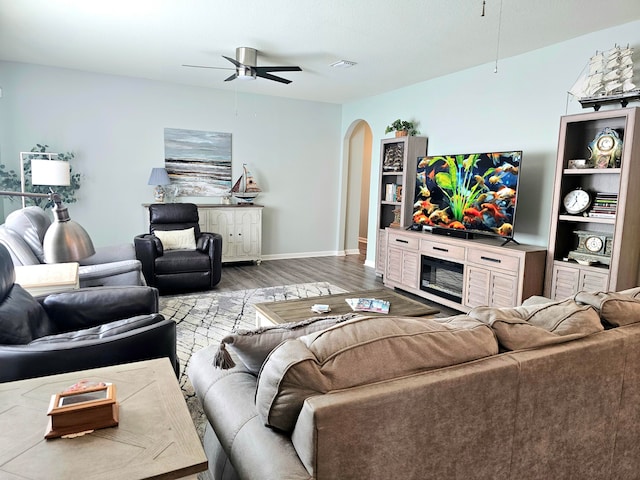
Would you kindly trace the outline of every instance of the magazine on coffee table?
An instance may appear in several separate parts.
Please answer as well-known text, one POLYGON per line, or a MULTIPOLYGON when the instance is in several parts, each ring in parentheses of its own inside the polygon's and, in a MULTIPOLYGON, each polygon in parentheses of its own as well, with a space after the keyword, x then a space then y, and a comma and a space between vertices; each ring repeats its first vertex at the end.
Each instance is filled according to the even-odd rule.
POLYGON ((389 301, 372 298, 347 298, 346 301, 354 311, 370 312, 375 313, 381 313, 388 314, 390 307, 390 303, 389 301))

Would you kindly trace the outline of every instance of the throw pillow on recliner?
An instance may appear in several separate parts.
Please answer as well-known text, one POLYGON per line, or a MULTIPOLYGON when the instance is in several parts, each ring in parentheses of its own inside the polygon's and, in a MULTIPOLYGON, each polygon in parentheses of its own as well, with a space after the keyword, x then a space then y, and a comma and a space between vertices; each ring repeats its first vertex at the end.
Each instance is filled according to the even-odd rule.
POLYGON ((270 353, 260 372, 256 394, 256 409, 265 424, 284 431, 292 431, 306 398, 342 389, 393 379, 486 357, 498 353, 498 346, 494 335, 489 327, 464 315, 444 319, 437 319, 409 317, 362 316, 296 339, 287 340, 270 353))
POLYGON ((196 246, 194 228, 193 227, 183 230, 156 230, 152 233, 161 241, 164 250, 184 249, 195 250, 196 246))

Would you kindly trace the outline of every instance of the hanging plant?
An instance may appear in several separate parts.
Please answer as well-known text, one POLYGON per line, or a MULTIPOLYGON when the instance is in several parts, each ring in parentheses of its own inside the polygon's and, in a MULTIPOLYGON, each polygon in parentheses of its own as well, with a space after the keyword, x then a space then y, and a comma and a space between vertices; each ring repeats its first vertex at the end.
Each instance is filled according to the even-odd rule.
MULTIPOLYGON (((75 197, 76 191, 80 188, 81 174, 77 173, 73 173, 73 168, 70 164, 70 186, 57 186, 53 187, 55 192, 59 194, 64 204, 74 203, 77 201, 75 197)), ((13 170, 7 170, 5 164, 0 164, 0 190, 20 192, 21 188, 21 184, 20 173, 13 170)), ((25 156, 24 168, 25 180, 25 187, 29 192, 36 193, 43 193, 48 194, 51 187, 44 185, 32 185, 31 160, 44 158, 41 155, 25 156)), ((26 197, 26 205, 35 205, 44 209, 51 208, 54 204, 47 198, 32 198, 26 197)), ((38 144, 29 151, 31 152, 46 153, 49 146, 45 144, 38 144)), ((69 161, 76 156, 71 152, 57 154, 57 160, 69 161)), ((8 197, 12 200, 19 197, 8 197)))

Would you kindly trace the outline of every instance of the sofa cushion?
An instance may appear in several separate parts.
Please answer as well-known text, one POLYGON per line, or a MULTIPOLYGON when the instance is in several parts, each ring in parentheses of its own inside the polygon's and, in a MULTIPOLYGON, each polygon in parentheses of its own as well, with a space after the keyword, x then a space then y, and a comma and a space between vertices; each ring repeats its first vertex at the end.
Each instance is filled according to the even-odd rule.
POLYGON ((47 230, 51 224, 51 221, 43 209, 36 206, 31 206, 12 212, 5 218, 5 226, 15 232, 22 237, 34 254, 39 260, 40 263, 45 263, 43 245, 44 237, 47 230))
POLYGON ((312 317, 299 322, 292 322, 250 330, 239 330, 223 338, 214 362, 215 366, 225 369, 235 366, 233 360, 225 354, 226 347, 236 354, 249 371, 257 376, 265 360, 271 351, 284 341, 288 339, 297 338, 329 327, 341 322, 355 318, 359 314, 350 313, 342 315, 312 317))
POLYGON ((621 292, 579 292, 574 296, 575 301, 592 306, 599 312, 602 320, 614 326, 621 326, 640 322, 640 298, 636 298, 632 295, 639 295, 640 289, 634 289, 628 294, 621 292))
POLYGON ((408 317, 363 316, 296 339, 287 340, 271 352, 259 375, 256 396, 256 408, 265 424, 284 431, 292 430, 306 398, 336 390, 368 384, 456 364, 496 354, 499 349, 494 335, 489 327, 464 315, 442 320, 408 317))
POLYGON ((618 293, 624 295, 629 296, 633 298, 640 299, 640 287, 636 287, 620 291, 616 293, 618 293))
POLYGON ((155 272, 157 276, 169 275, 177 275, 183 273, 201 272, 208 273, 211 271, 211 258, 205 253, 194 250, 179 249, 175 250, 166 251, 164 255, 155 259, 155 272))
POLYGON ((0 244, 3 244, 8 250, 14 265, 16 266, 31 265, 36 265, 41 263, 28 245, 21 236, 4 225, 0 225, 0 244))
POLYGON ((526 348, 533 348, 570 341, 603 330, 598 314, 594 308, 588 305, 580 305, 572 299, 510 308, 476 307, 469 312, 470 316, 491 326, 496 334, 501 345, 508 350, 514 350, 526 348))
POLYGON ((25 345, 35 339, 55 332, 55 327, 49 319, 41 304, 37 301, 25 290, 18 284, 15 283, 4 299, 0 304, 0 345, 25 345))
POLYGON ((194 228, 192 227, 184 230, 155 230, 154 234, 161 242, 164 250, 184 249, 195 250, 196 246, 194 228))
POLYGON ((165 318, 159 314, 150 314, 148 315, 141 315, 125 319, 118 320, 105 324, 81 330, 72 331, 53 335, 49 335, 35 339, 29 344, 45 344, 64 343, 82 341, 94 341, 104 339, 134 330, 150 326, 160 322, 165 318))

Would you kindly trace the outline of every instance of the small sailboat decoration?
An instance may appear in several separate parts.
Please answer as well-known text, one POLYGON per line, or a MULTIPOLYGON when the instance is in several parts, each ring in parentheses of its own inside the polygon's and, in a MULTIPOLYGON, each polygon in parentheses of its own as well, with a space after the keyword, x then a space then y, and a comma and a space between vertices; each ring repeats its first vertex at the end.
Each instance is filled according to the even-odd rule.
POLYGON ((262 191, 258 185, 250 171, 247 169, 246 164, 243 164, 243 174, 238 179, 231 190, 232 195, 237 198, 239 202, 248 203, 252 203, 257 196, 262 191))
POLYGON ((588 65, 578 79, 570 89, 569 93, 578 98, 584 108, 593 106, 597 111, 601 104, 607 103, 620 102, 624 108, 629 101, 640 99, 640 91, 633 82, 634 69, 632 60, 633 50, 629 45, 625 48, 617 46, 605 52, 598 52, 590 58, 588 65))

